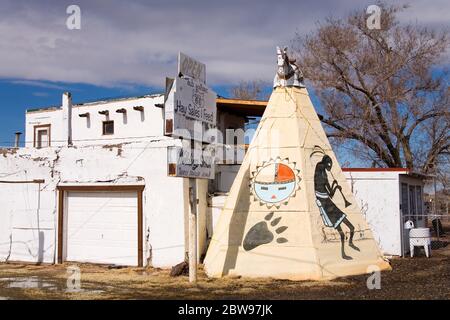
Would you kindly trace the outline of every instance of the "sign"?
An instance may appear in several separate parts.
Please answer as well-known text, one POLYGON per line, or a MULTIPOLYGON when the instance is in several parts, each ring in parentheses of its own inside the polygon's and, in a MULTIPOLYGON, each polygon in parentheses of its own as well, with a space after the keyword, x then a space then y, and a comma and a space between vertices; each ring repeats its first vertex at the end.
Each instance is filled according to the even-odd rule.
POLYGON ((207 132, 216 128, 217 109, 216 104, 216 93, 210 89, 203 83, 191 78, 178 78, 173 81, 167 80, 166 96, 165 103, 165 135, 210 143, 212 138, 207 132))
POLYGON ((214 159, 214 149, 212 145, 204 144, 200 142, 195 142, 191 145, 190 141, 183 140, 183 147, 178 146, 168 147, 168 175, 176 177, 196 178, 209 179, 214 179, 215 175, 214 159))
POLYGON ((206 86, 206 65, 179 52, 178 63, 178 77, 174 79, 166 78, 166 84, 164 108, 165 118, 165 135, 176 138, 182 138, 180 146, 168 147, 168 176, 209 179, 214 179, 215 145, 217 132, 216 128, 217 112, 216 101, 217 97, 216 93, 206 86))
POLYGON ((206 65, 180 52, 178 59, 178 74, 181 78, 181 76, 187 76, 197 80, 203 83, 206 83, 206 65))

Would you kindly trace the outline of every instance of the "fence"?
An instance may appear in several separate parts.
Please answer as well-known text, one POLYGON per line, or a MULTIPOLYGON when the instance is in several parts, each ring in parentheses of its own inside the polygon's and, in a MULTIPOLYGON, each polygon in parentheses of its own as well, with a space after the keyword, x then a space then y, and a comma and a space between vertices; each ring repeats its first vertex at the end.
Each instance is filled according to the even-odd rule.
MULTIPOLYGON (((403 227, 407 221, 411 221, 414 223, 414 227, 419 228, 429 228, 431 233, 431 250, 438 250, 447 247, 450 243, 450 215, 446 214, 427 214, 423 215, 407 215, 403 216, 403 227)), ((405 248, 409 248, 409 243, 405 244, 405 248)))
POLYGON ((429 226, 432 231, 432 235, 434 235, 434 238, 432 242, 432 249, 438 249, 446 246, 450 244, 450 215, 436 215, 432 214, 430 217, 430 221, 429 226))

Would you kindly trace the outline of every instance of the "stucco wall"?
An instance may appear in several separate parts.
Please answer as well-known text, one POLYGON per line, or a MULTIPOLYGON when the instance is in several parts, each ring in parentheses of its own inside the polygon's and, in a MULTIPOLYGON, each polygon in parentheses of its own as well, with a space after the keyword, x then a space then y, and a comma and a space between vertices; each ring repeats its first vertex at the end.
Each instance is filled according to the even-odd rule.
POLYGON ((383 253, 387 255, 401 255, 401 233, 399 203, 399 172, 344 172, 361 209, 366 218, 368 223, 372 230, 375 239, 378 243, 383 253))
MULTIPOLYGON (((163 135, 163 109, 154 105, 163 103, 164 98, 163 95, 156 95, 137 98, 118 99, 109 101, 102 101, 73 105, 72 112, 72 140, 74 146, 82 146, 86 145, 111 143, 111 137, 115 143, 132 140, 133 137, 157 137, 163 135), (102 126, 103 121, 114 121, 114 136, 103 135, 102 126), (115 112, 123 107, 127 112, 124 114, 115 112), (142 105, 143 111, 137 111, 132 108, 142 105), (99 111, 105 111, 109 111, 109 116, 99 114, 99 111), (78 115, 89 113, 89 118, 81 117, 78 115)), ((66 146, 64 126, 63 113, 61 109, 51 109, 49 110, 43 110, 27 112, 26 117, 26 147, 32 147, 34 139, 34 126, 39 125, 51 124, 51 146, 66 146)))
POLYGON ((62 145, 63 137, 63 124, 62 120, 63 114, 61 108, 56 110, 47 110, 39 112, 35 112, 27 113, 26 118, 25 131, 25 147, 33 147, 34 139, 34 126, 45 125, 51 124, 50 134, 51 136, 51 145, 53 146, 62 145))
POLYGON ((53 262, 54 258, 55 236, 56 196, 55 192, 56 180, 49 179, 54 173, 52 168, 57 154, 49 150, 29 150, 30 152, 24 152, 24 150, 3 150, 0 154, 0 181, 30 181, 36 179, 46 179, 45 183, 41 184, 32 183, 14 184, 0 183, 0 261, 53 262))
POLYGON ((164 96, 156 96, 137 99, 129 99, 122 101, 116 101, 104 103, 87 104, 78 106, 74 106, 73 110, 72 127, 73 125, 72 133, 74 145, 83 145, 92 144, 92 139, 100 139, 95 143, 108 143, 108 138, 114 138, 116 142, 122 139, 129 139, 131 137, 136 137, 151 136, 155 137, 163 135, 163 108, 155 107, 155 104, 164 103, 164 96), (114 121, 114 136, 102 136, 102 122, 108 120, 114 121), (86 118, 81 118, 77 115, 90 112, 89 122, 86 118), (126 114, 117 113, 116 110, 124 107, 127 111, 126 114), (143 112, 137 111, 132 108, 136 106, 144 106, 143 112), (102 115, 97 112, 105 110, 109 110, 109 116, 102 115))
MULTIPOLYGON (((57 195, 56 188, 59 183, 89 185, 93 183, 122 184, 145 183, 143 203, 144 223, 144 263, 148 263, 156 267, 169 267, 184 260, 185 256, 185 196, 184 189, 186 184, 183 178, 167 177, 167 146, 177 142, 169 138, 162 137, 138 142, 105 146, 90 146, 67 148, 23 149, 4 151, 0 154, 0 181, 23 181, 37 179, 46 179, 44 184, 12 184, 0 183, 0 261, 55 262, 55 234, 57 223, 57 195)), ((206 183, 201 183, 199 190, 200 203, 206 203, 206 183)), ((204 214, 200 213, 199 228, 206 228, 204 214)), ((206 238, 205 231, 199 231, 200 239, 206 238)), ((200 249, 205 247, 205 240, 201 240, 200 249)))

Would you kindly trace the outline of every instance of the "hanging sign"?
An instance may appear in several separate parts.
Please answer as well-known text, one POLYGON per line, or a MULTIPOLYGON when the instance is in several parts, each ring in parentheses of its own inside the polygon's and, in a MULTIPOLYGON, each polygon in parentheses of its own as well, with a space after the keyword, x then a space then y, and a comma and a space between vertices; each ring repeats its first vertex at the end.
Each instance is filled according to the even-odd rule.
POLYGON ((209 151, 215 148, 211 145, 206 148, 206 145, 216 142, 216 135, 217 107, 216 102, 217 96, 215 92, 206 86, 206 69, 205 65, 181 53, 178 58, 178 77, 174 79, 166 78, 166 84, 164 110, 165 122, 164 132, 167 136, 183 139, 182 147, 171 147, 168 151, 168 176, 214 179, 214 158, 209 151))
POLYGON ((199 81, 205 84, 206 82, 206 65, 180 52, 178 58, 178 73, 179 77, 184 76, 190 77, 199 81))

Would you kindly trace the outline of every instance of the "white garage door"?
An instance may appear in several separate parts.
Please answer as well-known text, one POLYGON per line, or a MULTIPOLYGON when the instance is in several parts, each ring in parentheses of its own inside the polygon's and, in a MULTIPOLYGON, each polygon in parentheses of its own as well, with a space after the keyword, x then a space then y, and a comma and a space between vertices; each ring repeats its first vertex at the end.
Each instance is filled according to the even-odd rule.
POLYGON ((138 201, 136 192, 68 192, 67 199, 66 224, 67 228, 66 243, 66 260, 71 261, 131 266, 137 266, 138 262, 138 201))

